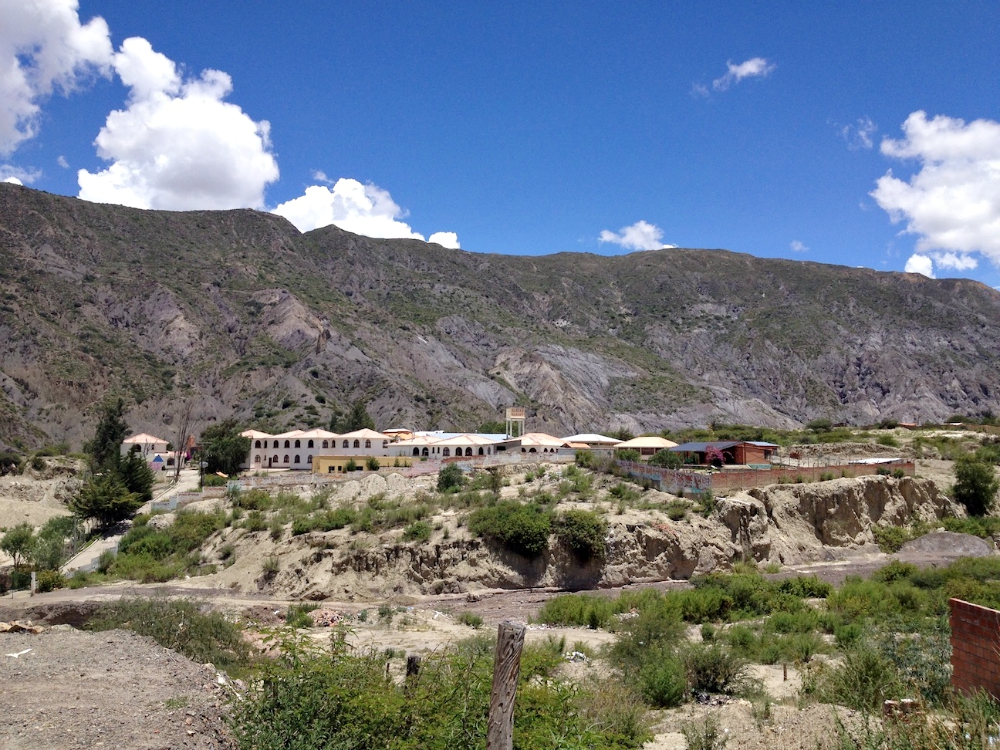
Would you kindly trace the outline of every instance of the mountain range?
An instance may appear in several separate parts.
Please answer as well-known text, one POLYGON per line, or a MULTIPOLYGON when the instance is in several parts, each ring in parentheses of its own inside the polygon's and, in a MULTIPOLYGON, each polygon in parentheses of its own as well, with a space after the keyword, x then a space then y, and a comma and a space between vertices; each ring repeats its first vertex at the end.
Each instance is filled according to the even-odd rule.
POLYGON ((758 257, 721 250, 674 248, 615 256, 569 253, 540 256, 507 256, 450 249, 416 240, 369 239, 330 226, 303 234, 282 217, 253 210, 165 212, 98 204, 0 183, 0 445, 27 447, 65 441, 77 447, 91 432, 95 402, 111 388, 128 396, 130 426, 172 439, 184 412, 190 410, 192 431, 228 415, 265 430, 328 425, 332 417, 362 399, 379 426, 468 430, 501 419, 505 406, 527 406, 529 428, 561 434, 622 428, 638 432, 730 421, 790 428, 819 417, 847 423, 941 420, 951 415, 1000 412, 1000 293, 978 282, 758 257))

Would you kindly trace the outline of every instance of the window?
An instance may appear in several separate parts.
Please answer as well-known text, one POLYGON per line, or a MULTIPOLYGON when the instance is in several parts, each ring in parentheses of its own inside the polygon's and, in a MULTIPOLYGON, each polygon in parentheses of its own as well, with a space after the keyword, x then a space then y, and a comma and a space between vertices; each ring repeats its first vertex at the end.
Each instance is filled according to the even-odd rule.
POLYGON ((294 458, 294 462, 295 464, 299 464, 301 462, 300 457, 301 456, 297 454, 294 458))
MULTIPOLYGON (((415 447, 413 449, 413 456, 419 456, 420 454, 419 448, 415 447)), ((426 454, 426 447, 425 449, 424 448, 426 454)))
POLYGON ((313 461, 313 457, 312 455, 308 455, 307 458, 307 464, 311 465, 313 461))
POLYGON ((295 439, 295 448, 300 448, 301 446, 301 441, 297 439, 296 441, 295 439))
POLYGON ((349 442, 346 440, 344 440, 342 446, 345 449, 349 447, 349 442))
POLYGON ((288 464, 289 462, 289 456, 286 454, 284 457, 284 459, 283 463, 288 464))
POLYGON ((310 439, 307 444, 308 449, 309 448, 313 448, 314 446, 314 441, 310 439))
POLYGON ((328 442, 327 440, 323 440, 322 443, 322 447, 323 449, 327 449, 329 447, 328 442))
POLYGON ((478 450, 478 455, 480 455, 480 456, 484 455, 484 451, 482 447, 481 446, 478 450))
POLYGON ((383 449, 386 449, 388 445, 388 440, 383 440, 383 444, 382 445, 383 449))
POLYGON ((473 452, 471 447, 467 447, 465 451, 465 455, 468 456, 472 456, 473 452))
POLYGON ((429 455, 429 451, 427 447, 422 448, 422 455, 423 457, 427 457, 429 455))
POLYGON ((366 439, 365 443, 365 447, 366 449, 370 449, 371 447, 371 441, 370 439, 366 439))
POLYGON ((284 446, 286 449, 292 447, 290 446, 290 442, 289 440, 285 440, 284 442, 284 446))
POLYGON ((441 454, 445 457, 449 457, 450 455, 450 449, 446 446, 443 450, 443 454, 441 454))
POLYGON ((255 455, 254 459, 254 463, 256 464, 260 464, 261 462, 260 456, 259 455, 255 455))
POLYGON ((274 439, 273 446, 274 448, 278 448, 279 446, 279 441, 275 440, 274 439))
POLYGON ((257 449, 261 448, 261 442, 260 440, 256 440, 255 443, 255 448, 257 448, 257 449))
POLYGON ((360 441, 356 439, 355 438, 353 445, 354 448, 360 448, 360 441))

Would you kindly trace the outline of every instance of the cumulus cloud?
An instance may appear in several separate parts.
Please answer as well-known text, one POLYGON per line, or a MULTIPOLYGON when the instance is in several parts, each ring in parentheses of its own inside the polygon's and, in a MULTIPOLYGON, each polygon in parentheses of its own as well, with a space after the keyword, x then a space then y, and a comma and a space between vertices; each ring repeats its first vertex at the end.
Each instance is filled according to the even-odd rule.
POLYGON ((921 274, 930 278, 935 278, 933 270, 933 262, 930 256, 917 253, 910 256, 905 264, 904 271, 907 273, 914 273, 921 274))
POLYGON ((446 248, 455 249, 460 249, 460 244, 456 233, 452 232, 436 232, 431 234, 427 241, 430 243, 434 243, 439 244, 446 248))
POLYGON ((208 69, 197 78, 185 81, 172 60, 154 50, 146 39, 135 37, 126 39, 111 64, 131 93, 125 109, 111 112, 96 141, 98 155, 112 163, 107 169, 95 173, 79 170, 80 197, 91 201, 165 210, 218 209, 264 206, 264 187, 278 178, 279 172, 269 141, 269 122, 252 120, 239 106, 223 101, 232 89, 232 81, 225 72, 208 69))
POLYGON ((888 214, 893 223, 905 223, 904 232, 917 235, 917 257, 932 259, 931 251, 940 251, 937 261, 941 267, 967 271, 974 260, 970 253, 983 253, 996 265, 1000 265, 1000 122, 982 119, 969 122, 941 115, 929 119, 924 111, 916 111, 903 123, 903 139, 883 139, 880 149, 884 155, 901 160, 915 160, 921 168, 906 181, 894 176, 891 170, 878 180, 875 189, 870 194, 888 214))
POLYGON ((633 250, 656 250, 675 246, 662 243, 663 232, 660 228, 643 220, 639 220, 632 225, 623 227, 617 232, 603 229, 598 238, 599 242, 616 244, 626 249, 633 250))
POLYGON ((874 135, 878 130, 877 125, 868 117, 866 116, 858 119, 856 124, 840 126, 840 134, 850 150, 856 150, 869 149, 873 148, 874 142, 874 135))
MULTIPOLYGON (((394 202, 389 192, 371 183, 366 185, 349 178, 340 178, 333 185, 332 189, 324 185, 315 185, 307 187, 303 195, 278 205, 273 212, 288 219, 301 231, 305 232, 332 224, 347 231, 374 238, 408 238, 424 240, 424 235, 413 231, 409 225, 400 220, 407 217, 407 213, 394 202)), ((460 247, 457 235, 451 232, 438 232, 431 235, 430 241, 452 248, 460 247)))
POLYGON ((767 77, 777 66, 761 57, 756 57, 735 65, 732 61, 727 61, 727 73, 721 77, 713 80, 712 87, 717 91, 726 91, 732 84, 741 82, 744 78, 759 77, 767 77))
POLYGON ((80 23, 77 0, 0 0, 0 130, 0 155, 9 154, 23 141, 36 135, 38 127, 39 102, 54 92, 69 93, 89 76, 109 73, 113 51, 106 22, 98 16, 85 24, 80 23))
POLYGON ((64 169, 69 168, 69 164, 65 156, 61 155, 57 157, 57 164, 64 169))
POLYGON ((978 263, 977 259, 970 255, 951 252, 936 252, 931 254, 935 264, 939 267, 957 271, 963 271, 972 270, 978 267, 978 263))
POLYGON ((793 240, 790 244, 790 249, 794 252, 805 252, 809 251, 809 247, 799 240, 793 240))
POLYGON ((21 185, 32 183, 40 177, 41 173, 36 170, 25 169, 9 165, 0 165, 0 181, 21 185))

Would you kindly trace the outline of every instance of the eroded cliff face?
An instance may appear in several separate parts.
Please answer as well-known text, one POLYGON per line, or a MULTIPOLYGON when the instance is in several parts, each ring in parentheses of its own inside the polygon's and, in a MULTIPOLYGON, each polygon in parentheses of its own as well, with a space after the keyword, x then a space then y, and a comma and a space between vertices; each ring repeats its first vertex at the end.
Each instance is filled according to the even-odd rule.
MULTIPOLYGON (((250 585, 297 597, 317 599, 352 596, 370 600, 398 594, 458 593, 486 588, 521 588, 541 586, 578 589, 618 586, 633 582, 685 579, 695 574, 728 569, 737 560, 791 564, 836 559, 855 549, 876 552, 872 528, 879 525, 905 526, 917 519, 931 521, 963 513, 928 480, 875 476, 799 485, 774 485, 719 499, 715 513, 707 519, 695 515, 675 523, 653 510, 643 521, 609 519, 606 559, 582 564, 553 537, 550 549, 534 560, 494 548, 484 541, 459 532, 452 538, 429 544, 331 542, 331 536, 317 533, 300 536, 274 550, 282 559, 281 571, 272 579, 255 578, 250 585)), ((248 582, 235 565, 233 571, 217 574, 227 580, 248 582)))
POLYGON ((179 415, 190 401, 194 431, 229 415, 271 430, 328 424, 336 411, 363 397, 377 423, 469 430, 497 418, 505 406, 529 403, 533 428, 560 434, 624 427, 635 433, 730 421, 790 428, 818 417, 868 424, 885 417, 916 422, 1000 410, 1000 292, 975 282, 763 258, 716 250, 669 249, 612 257, 564 253, 546 256, 503 256, 454 250, 415 240, 379 240, 357 236, 330 226, 303 235, 282 217, 253 211, 161 212, 90 203, 0 183, 0 445, 70 442, 77 446, 92 433, 95 401, 112 386, 130 396, 132 428, 174 438, 179 415))

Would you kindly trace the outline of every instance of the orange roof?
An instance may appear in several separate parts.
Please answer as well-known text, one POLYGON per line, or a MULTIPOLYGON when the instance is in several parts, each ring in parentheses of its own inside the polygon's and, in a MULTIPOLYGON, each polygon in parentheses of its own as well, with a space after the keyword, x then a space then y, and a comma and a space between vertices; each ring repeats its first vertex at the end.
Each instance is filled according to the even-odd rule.
POLYGON ((140 444, 163 443, 169 442, 167 440, 144 433, 141 433, 125 439, 122 443, 127 444, 140 444))

